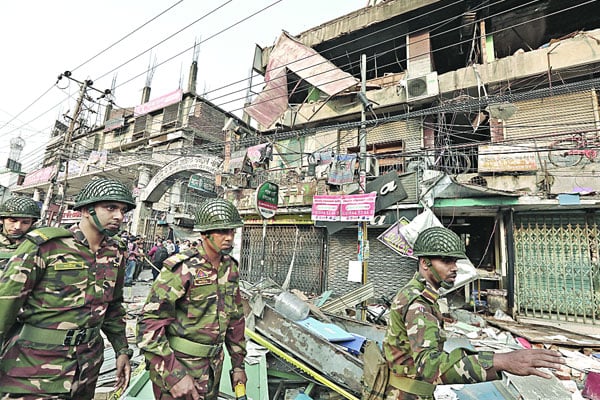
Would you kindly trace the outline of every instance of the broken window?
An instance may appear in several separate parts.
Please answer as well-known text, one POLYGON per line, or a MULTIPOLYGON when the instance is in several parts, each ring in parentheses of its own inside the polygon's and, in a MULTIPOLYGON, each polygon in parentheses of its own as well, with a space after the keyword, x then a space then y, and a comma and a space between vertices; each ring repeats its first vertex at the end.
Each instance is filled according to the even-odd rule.
POLYGON ((477 171, 478 157, 478 146, 483 143, 491 143, 490 119, 488 111, 482 110, 481 111, 469 112, 441 113, 436 116, 426 118, 423 127, 423 142, 426 153, 422 157, 427 169, 439 170, 453 175, 477 171))

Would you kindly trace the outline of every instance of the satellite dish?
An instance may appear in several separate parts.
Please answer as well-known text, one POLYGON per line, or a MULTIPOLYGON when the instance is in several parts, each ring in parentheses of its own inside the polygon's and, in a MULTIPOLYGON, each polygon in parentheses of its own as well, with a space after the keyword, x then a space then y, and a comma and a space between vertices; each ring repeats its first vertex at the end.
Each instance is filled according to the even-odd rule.
POLYGON ((512 117, 517 110, 517 108, 514 104, 507 102, 502 103, 490 104, 487 108, 487 110, 490 114, 492 118, 502 119, 503 120, 507 120, 512 117))

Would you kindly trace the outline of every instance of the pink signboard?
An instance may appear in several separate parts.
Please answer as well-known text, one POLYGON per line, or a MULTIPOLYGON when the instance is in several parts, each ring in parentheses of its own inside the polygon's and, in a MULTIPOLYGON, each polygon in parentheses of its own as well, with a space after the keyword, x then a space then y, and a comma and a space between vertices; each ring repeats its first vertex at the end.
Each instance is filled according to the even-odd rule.
POLYGON ((341 216, 340 221, 367 221, 374 217, 375 211, 375 205, 377 193, 374 192, 369 193, 352 195, 346 195, 342 196, 341 206, 340 210, 341 216))
POLYGON ((317 221, 367 221, 373 218, 375 211, 376 191, 371 193, 352 195, 314 195, 313 200, 311 219, 317 221))
POLYGON ((140 105, 136 106, 134 109, 134 117, 140 116, 176 103, 182 100, 183 90, 178 88, 176 91, 170 93, 149 101, 140 105))
POLYGON ((45 182, 50 182, 50 181, 56 170, 56 166, 48 166, 27 174, 24 180, 23 185, 24 186, 42 183, 45 182))
POLYGON ((314 195, 313 198, 311 217, 312 220, 327 221, 339 221, 340 219, 341 195, 314 195))

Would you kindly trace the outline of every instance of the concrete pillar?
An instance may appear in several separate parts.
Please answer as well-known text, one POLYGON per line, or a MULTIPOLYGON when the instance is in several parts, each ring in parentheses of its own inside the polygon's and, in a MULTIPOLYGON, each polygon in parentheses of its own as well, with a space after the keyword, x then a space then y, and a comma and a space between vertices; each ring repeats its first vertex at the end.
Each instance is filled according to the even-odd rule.
POLYGON ((174 184, 171 186, 170 193, 170 198, 169 202, 170 208, 172 212, 175 210, 177 204, 181 204, 183 202, 182 195, 182 191, 184 181, 182 180, 176 180, 174 184))

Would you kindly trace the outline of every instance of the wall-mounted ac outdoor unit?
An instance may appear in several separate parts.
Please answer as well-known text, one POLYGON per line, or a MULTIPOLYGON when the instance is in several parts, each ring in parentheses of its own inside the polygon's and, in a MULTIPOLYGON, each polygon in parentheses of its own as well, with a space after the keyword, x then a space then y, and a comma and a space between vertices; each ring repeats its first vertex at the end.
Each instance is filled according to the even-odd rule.
POLYGON ((439 85, 437 72, 432 72, 423 76, 407 78, 403 83, 405 90, 407 103, 415 102, 437 96, 439 93, 439 85))

